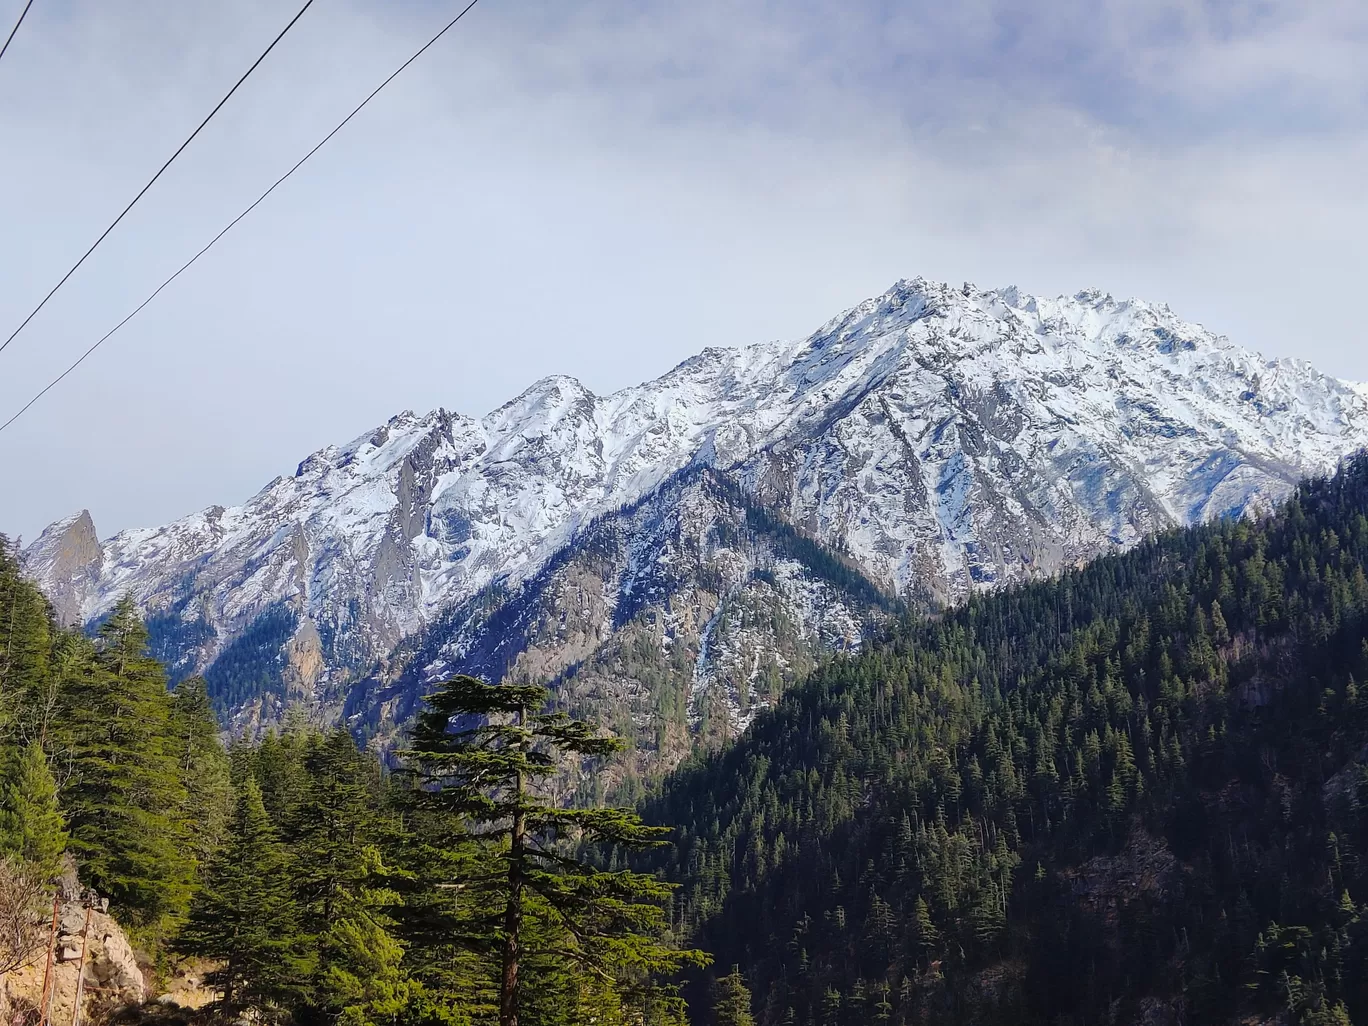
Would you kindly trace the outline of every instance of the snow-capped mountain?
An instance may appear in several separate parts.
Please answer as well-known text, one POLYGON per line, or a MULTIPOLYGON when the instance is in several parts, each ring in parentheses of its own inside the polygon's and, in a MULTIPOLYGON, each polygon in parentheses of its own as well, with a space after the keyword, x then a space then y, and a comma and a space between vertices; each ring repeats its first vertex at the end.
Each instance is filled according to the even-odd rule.
MULTIPOLYGON (((85 513, 50 526, 25 553, 26 563, 67 621, 88 623, 128 591, 149 610, 166 656, 203 670, 268 618, 285 643, 286 684, 306 696, 383 666, 377 680, 400 672, 387 664, 476 599, 487 607, 523 590, 595 525, 638 503, 654 504, 688 467, 712 467, 756 507, 839 555, 890 595, 941 600, 1070 565, 1164 527, 1242 511, 1280 497, 1304 474, 1323 471, 1368 441, 1368 389, 1321 374, 1301 360, 1265 360, 1159 306, 1088 291, 1054 300, 915 279, 854 307, 801 341, 706 350, 653 381, 600 398, 569 377, 548 377, 480 420, 442 410, 419 416, 408 412, 343 446, 320 450, 240 506, 211 508, 163 527, 125 531, 100 543, 85 513)), ((611 622, 625 569, 614 564, 602 614, 611 622)), ((538 671, 549 680, 566 668, 549 663, 538 671)))

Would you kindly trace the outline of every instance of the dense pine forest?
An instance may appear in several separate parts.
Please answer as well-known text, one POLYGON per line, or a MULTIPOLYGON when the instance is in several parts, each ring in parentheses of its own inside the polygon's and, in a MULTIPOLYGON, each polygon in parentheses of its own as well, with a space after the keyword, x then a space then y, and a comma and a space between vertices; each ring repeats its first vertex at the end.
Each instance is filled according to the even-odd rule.
MULTIPOLYGON (((158 974, 198 965, 221 1000, 192 1018, 304 1024, 573 1024, 843 1026, 871 1023, 1280 1023, 1313 1026, 1368 1022, 1368 456, 1303 487, 1275 514, 1166 534, 1053 580, 981 597, 933 616, 906 615, 886 640, 824 664, 727 748, 694 760, 632 810, 574 804, 594 789, 562 786, 614 755, 622 742, 556 708, 543 688, 454 678, 431 694, 402 748, 379 760, 347 733, 296 723, 260 739, 222 744, 209 684, 194 676, 170 689, 133 604, 123 602, 92 637, 60 629, 8 549, 0 549, 0 902, 18 894, 37 908, 63 867, 106 896, 158 974)), ((0 970, 16 945, 8 932, 0 945, 0 970)))
POLYGON ((545 785, 567 761, 590 766, 619 745, 589 724, 546 709, 548 694, 538 687, 503 688, 460 677, 436 691, 407 748, 386 763, 359 749, 350 733, 296 724, 253 743, 222 745, 207 684, 193 677, 168 690, 164 668, 148 655, 148 630, 130 601, 123 601, 92 638, 55 627, 47 602, 21 575, 13 552, 0 544, 0 975, 45 958, 53 888, 64 870, 105 896, 156 974, 197 967, 220 999, 193 1021, 383 1024, 682 1025, 686 1012, 674 981, 708 959, 674 943, 667 920, 672 890, 659 879, 624 868, 621 853, 664 844, 661 831, 645 827, 630 810, 562 808, 545 785))
POLYGON ((1264 1021, 1318 1026, 1368 1021, 1368 458, 1362 456, 1331 479, 1308 483, 1275 515, 1170 533, 1054 580, 979 598, 941 616, 906 619, 886 643, 827 665, 758 720, 740 742, 677 773, 648 805, 648 820, 680 825, 660 864, 683 883, 679 914, 721 967, 739 966, 764 1026, 861 1026, 868 1023, 1207 1023, 1264 1021))

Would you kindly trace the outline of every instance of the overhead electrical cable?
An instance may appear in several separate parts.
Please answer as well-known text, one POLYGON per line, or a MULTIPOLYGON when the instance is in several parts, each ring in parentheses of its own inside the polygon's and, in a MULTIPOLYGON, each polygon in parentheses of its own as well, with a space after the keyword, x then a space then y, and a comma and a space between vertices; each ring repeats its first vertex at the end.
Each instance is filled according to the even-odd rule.
POLYGON ((34 0, 28 0, 21 12, 17 21, 2 46, 0 46, 0 59, 2 59, 9 46, 19 29, 33 4, 34 0))
POLYGON ((0 346, 0 351, 4 350, 44 307, 55 294, 83 264, 95 250, 160 178, 171 165, 209 123, 298 21, 315 0, 307 0, 301 8, 203 120, 86 251, 0 346))
POLYGON ((188 269, 321 149, 387 86, 458 23, 480 0, 471 0, 464 8, 411 56, 384 80, 311 149, 230 222, 201 249, 165 280, 143 301, 7 420, 0 424, 0 432, 4 431, 54 387, 80 366, 91 354, 146 307, 166 288, 188 269))

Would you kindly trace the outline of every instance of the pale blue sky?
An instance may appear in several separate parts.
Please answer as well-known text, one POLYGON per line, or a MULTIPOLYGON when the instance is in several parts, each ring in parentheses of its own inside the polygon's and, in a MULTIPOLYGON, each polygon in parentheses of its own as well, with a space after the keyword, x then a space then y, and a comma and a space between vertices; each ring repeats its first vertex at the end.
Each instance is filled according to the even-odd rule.
MULTIPOLYGON (((545 373, 571 373, 602 392, 656 375, 705 346, 802 335, 844 307, 914 274, 1057 294, 1091 286, 1159 301, 1269 356, 1299 355, 1342 377, 1368 380, 1368 343, 1360 314, 1367 250, 1368 6, 1360 1, 1215 3, 1162 0, 912 3, 697 0, 688 4, 483 0, 467 20, 214 252, 0 440, 0 530, 32 537, 48 520, 88 506, 101 532, 165 521, 211 503, 235 504, 319 446, 351 437, 405 408, 485 413, 545 373)), ((294 11, 296 0, 146 0, 137 4, 39 0, 0 69, 0 323, 15 324, 294 11)), ((448 3, 319 0, 248 86, 46 312, 0 358, 0 417, 103 332, 291 162, 456 8, 448 3)), ((0 23, 18 14, 19 0, 0 0, 0 23)))

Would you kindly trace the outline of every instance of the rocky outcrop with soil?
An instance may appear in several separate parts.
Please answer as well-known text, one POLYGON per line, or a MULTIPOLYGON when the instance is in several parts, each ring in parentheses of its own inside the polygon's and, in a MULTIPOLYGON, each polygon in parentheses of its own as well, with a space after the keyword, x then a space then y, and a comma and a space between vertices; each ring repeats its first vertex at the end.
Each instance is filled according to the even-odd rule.
MULTIPOLYGON (((142 969, 126 933, 107 911, 107 902, 67 878, 58 893, 59 906, 56 935, 51 944, 50 1009, 49 1022, 55 1026, 66 1026, 74 1021, 78 989, 81 995, 81 1023, 91 1026, 119 1008, 141 1005, 148 997, 148 990, 142 969)), ((49 913, 38 913, 40 945, 31 964, 8 974, 0 982, 0 1019, 6 1023, 38 1021, 48 967, 48 940, 51 935, 49 913)))

